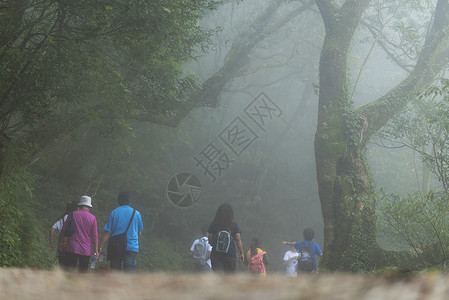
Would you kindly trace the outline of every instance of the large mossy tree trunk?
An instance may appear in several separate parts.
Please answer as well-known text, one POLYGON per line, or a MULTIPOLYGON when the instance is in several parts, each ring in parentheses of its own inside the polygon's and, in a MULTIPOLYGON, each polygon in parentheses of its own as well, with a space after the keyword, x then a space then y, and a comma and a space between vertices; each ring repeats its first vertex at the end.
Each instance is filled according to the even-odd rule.
POLYGON ((370 0, 347 0, 340 7, 330 0, 316 0, 319 9, 325 25, 326 33, 321 53, 320 64, 320 78, 318 120, 315 142, 315 153, 318 187, 324 223, 324 255, 323 267, 332 271, 346 271, 369 270, 381 264, 392 264, 401 256, 380 249, 376 242, 376 229, 375 206, 371 200, 373 193, 373 187, 365 158, 366 144, 372 136, 406 105, 413 95, 431 82, 447 63, 448 15, 448 0, 442 0, 438 2, 432 28, 428 35, 415 68, 403 82, 379 99, 365 106, 359 108, 355 107, 350 95, 347 75, 348 71, 347 61, 352 40, 362 15, 370 3, 370 0))
POLYGON ((369 0, 357 1, 351 8, 348 4, 339 9, 329 1, 316 1, 321 13, 325 24, 326 32, 320 59, 320 87, 317 131, 315 138, 315 154, 318 185, 324 223, 324 246, 326 258, 324 264, 329 270, 351 270, 354 264, 365 264, 369 261, 364 254, 372 248, 375 242, 374 233, 374 210, 372 206, 367 204, 366 198, 371 194, 372 186, 367 172, 363 155, 363 147, 358 146, 357 133, 360 128, 348 90, 347 77, 347 59, 350 45, 362 13, 369 4, 369 0))

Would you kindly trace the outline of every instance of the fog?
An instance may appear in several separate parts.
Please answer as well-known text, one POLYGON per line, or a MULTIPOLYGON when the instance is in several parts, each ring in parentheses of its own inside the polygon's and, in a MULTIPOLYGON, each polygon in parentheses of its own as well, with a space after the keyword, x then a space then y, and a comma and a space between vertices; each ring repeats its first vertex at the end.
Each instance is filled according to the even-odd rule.
MULTIPOLYGON (((31 265, 34 257, 43 257, 40 267, 49 268, 56 264, 54 254, 46 251, 45 231, 61 213, 67 200, 78 200, 82 193, 93 197, 92 212, 98 220, 100 234, 111 210, 117 206, 117 192, 128 191, 132 194, 132 205, 141 213, 144 226, 138 260, 141 269, 155 271, 191 271, 192 265, 188 252, 193 241, 200 236, 200 228, 211 223, 220 204, 230 202, 241 233, 245 253, 253 237, 258 237, 270 259, 268 272, 284 272, 282 259, 288 247, 281 245, 281 241, 302 241, 302 231, 309 226, 315 233, 314 241, 336 262, 330 269, 354 270, 341 258, 354 257, 379 244, 385 249, 395 249, 394 243, 376 230, 376 207, 365 201, 375 192, 406 194, 419 191, 427 192, 438 184, 423 166, 420 157, 410 150, 396 147, 379 135, 379 129, 424 88, 444 72, 433 60, 446 62, 446 58, 437 49, 431 59, 424 60, 415 75, 415 66, 433 23, 436 3, 446 8, 444 1, 366 1, 246 0, 225 0, 212 12, 199 5, 184 15, 185 3, 165 1, 174 8, 139 2, 134 8, 149 9, 141 15, 115 16, 114 10, 128 10, 119 3, 113 10, 108 4, 89 2, 82 9, 98 9, 88 20, 106 32, 95 40, 83 24, 67 28, 67 46, 48 40, 43 41, 52 52, 40 51, 41 44, 33 41, 40 25, 34 26, 35 11, 53 13, 53 7, 37 1, 25 14, 23 37, 7 32, 17 45, 23 43, 24 53, 5 61, 4 79, 9 90, 8 105, 20 107, 5 119, 4 145, 12 144, 7 163, 12 189, 2 193, 13 199, 7 209, 24 208, 24 215, 0 215, 25 236, 38 227, 35 242, 46 253, 31 254, 24 250, 10 265, 31 265), (42 76, 34 81, 32 71, 23 81, 10 79, 29 67, 27 55, 40 67, 32 70, 42 76), (361 228, 357 221, 366 225, 369 245, 346 240, 361 228), (209 41, 202 42, 203 31, 195 26, 198 7, 205 10, 201 25, 210 34, 209 41), (71 35, 80 29, 86 51, 78 52, 78 38, 71 35), (393 110, 389 105, 397 99, 392 90, 404 82, 408 83, 400 93, 393 110), (378 99, 386 100, 380 109, 362 110, 378 99), (98 19, 112 16, 122 23, 116 27, 98 19), (146 23, 134 33, 128 18, 146 23), (29 84, 40 102, 34 103, 26 92, 29 84), (36 221, 24 229, 21 223, 29 214, 36 221), (16 105, 15 91, 24 99, 24 105, 16 105), (350 13, 346 16, 338 7, 344 3, 350 13), (355 25, 344 29, 345 16, 355 25), (187 61, 193 44, 195 59, 187 61), (356 28, 358 9, 364 11, 356 28), (22 150, 27 154, 19 168, 22 150), (347 257, 338 251, 349 248, 347 257), (145 19, 152 14, 162 19, 145 19), (385 120, 378 120, 392 111, 385 120)), ((19 243, 27 240, 12 231, 7 236, 19 243)), ((54 28, 38 18, 37 22, 59 37, 54 28)), ((78 7, 71 7, 66 22, 79 13, 78 7)), ((360 260, 367 263, 372 257, 367 255, 360 260)), ((15 53, 13 42, 7 50, 15 53)), ((435 49, 448 47, 441 42, 435 49)))
MULTIPOLYGON (((192 205, 175 203, 179 199, 168 193, 167 198, 171 205, 165 208, 179 218, 195 220, 190 227, 192 240, 198 233, 199 226, 210 223, 219 204, 226 201, 234 206, 236 220, 241 225, 244 248, 247 249, 251 238, 257 236, 262 239, 264 248, 269 253, 272 262, 271 269, 279 272, 283 268, 281 261, 287 247, 279 245, 282 240, 302 240, 302 230, 310 226, 316 231, 315 240, 319 245, 323 245, 323 223, 317 186, 313 143, 317 119, 317 93, 319 56, 324 34, 324 29, 318 12, 312 9, 295 17, 279 29, 265 36, 248 55, 249 64, 221 91, 218 108, 197 108, 186 117, 178 128, 171 131, 175 136, 170 144, 170 151, 174 158, 170 172, 172 178, 181 173, 193 174, 201 184, 201 193, 192 205), (238 154, 227 146, 222 135, 237 118, 253 130, 252 141, 238 154), (261 94, 276 105, 262 129, 253 123, 245 111, 261 94), (227 162, 222 170, 206 169, 199 162, 201 155, 211 150, 210 145, 221 154, 226 154, 227 162), (189 143, 184 142, 188 135, 189 143)), ((377 41, 376 37, 365 26, 357 32, 352 46, 349 64, 353 100, 357 106, 366 104, 388 91, 406 77, 407 71, 391 60, 377 41)), ((234 42, 248 42, 241 39, 243 34, 263 12, 270 1, 229 1, 205 19, 203 24, 212 29, 219 29, 212 37, 211 50, 206 53, 198 52, 198 61, 185 65, 185 71, 197 74, 202 81, 206 80, 222 67, 234 42)), ((406 162, 413 158, 410 152, 389 150, 372 143, 369 147, 368 158, 377 186, 393 192, 406 193, 413 190, 416 176, 411 174, 406 162)), ((299 5, 295 1, 284 5, 272 19, 267 20, 269 28, 299 5)), ((386 13, 382 33, 393 38, 398 33, 393 30, 393 22, 386 13)), ((367 12, 367 19, 374 18, 377 12, 373 9, 367 12)), ((411 59, 404 59, 404 63, 413 63, 411 59)), ((416 15, 416 23, 421 19, 416 15)), ((181 194, 186 195, 186 189, 181 194)))

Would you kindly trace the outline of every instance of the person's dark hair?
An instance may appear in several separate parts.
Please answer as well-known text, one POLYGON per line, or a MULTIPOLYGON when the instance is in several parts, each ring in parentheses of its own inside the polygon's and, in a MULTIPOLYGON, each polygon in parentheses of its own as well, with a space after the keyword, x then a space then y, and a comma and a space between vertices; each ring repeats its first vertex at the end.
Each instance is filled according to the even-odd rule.
POLYGON ((305 228, 303 232, 303 236, 306 241, 311 241, 314 237, 314 231, 310 228, 305 228))
POLYGON ((131 196, 129 192, 120 192, 118 195, 118 202, 120 206, 125 205, 129 205, 131 200, 131 196))
POLYGON ((59 220, 64 218, 64 216, 69 214, 74 211, 78 208, 77 202, 75 201, 69 201, 68 203, 67 201, 65 212, 57 218, 55 222, 59 221, 59 220))
POLYGON ((221 204, 216 213, 214 220, 213 220, 211 225, 215 226, 220 229, 226 229, 231 230, 233 226, 235 221, 234 219, 233 210, 230 204, 228 203, 225 203, 221 204))
POLYGON ((251 256, 253 256, 257 254, 257 248, 259 248, 261 244, 261 241, 257 238, 253 238, 251 242, 250 249, 251 252, 251 256))

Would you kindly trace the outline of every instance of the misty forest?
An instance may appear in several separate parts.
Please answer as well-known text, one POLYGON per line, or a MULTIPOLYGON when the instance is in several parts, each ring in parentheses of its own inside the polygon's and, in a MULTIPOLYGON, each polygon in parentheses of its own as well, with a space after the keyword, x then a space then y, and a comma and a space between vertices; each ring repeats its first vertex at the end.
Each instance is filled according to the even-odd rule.
MULTIPOLYGON (((322 272, 381 272, 385 270, 444 270, 449 256, 449 76, 449 4, 447 0, 157 0, 130 1, 114 0, 0 0, 0 266, 51 269, 57 266, 55 251, 49 251, 49 229, 64 211, 67 201, 76 201, 83 195, 90 195, 100 237, 110 211, 117 207, 117 195, 121 190, 132 193, 131 205, 141 213, 144 226, 136 268, 142 271, 191 271, 192 265, 188 252, 193 241, 201 235, 200 227, 210 224, 220 203, 231 203, 246 252, 253 237, 259 237, 270 258, 268 273, 285 272, 282 258, 287 248, 281 241, 301 241, 303 229, 314 228, 316 242, 323 251, 322 272)), ((108 268, 104 261, 98 267, 108 268)))

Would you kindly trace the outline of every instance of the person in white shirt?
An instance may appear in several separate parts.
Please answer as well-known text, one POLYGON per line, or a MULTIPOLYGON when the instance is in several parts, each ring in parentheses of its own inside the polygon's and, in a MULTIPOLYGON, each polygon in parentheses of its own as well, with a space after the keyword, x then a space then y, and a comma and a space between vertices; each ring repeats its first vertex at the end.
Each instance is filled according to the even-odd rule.
POLYGON ((290 246, 292 247, 287 251, 286 252, 284 256, 283 261, 286 266, 286 272, 287 276, 292 277, 297 277, 297 261, 299 254, 294 246, 290 246))
MULTIPOLYGON (((65 212, 56 219, 56 221, 50 229, 50 237, 48 250, 53 251, 54 249, 53 243, 54 239, 54 234, 56 230, 60 233, 67 218, 70 213, 77 209, 77 203, 75 202, 69 201, 66 206, 66 208, 65 212)), ((59 265, 62 267, 64 266, 63 256, 59 254, 58 247, 56 247, 56 257, 57 255, 59 265)))
POLYGON ((212 250, 212 246, 209 244, 207 231, 208 227, 204 225, 201 229, 203 237, 194 241, 190 249, 190 255, 193 259, 193 264, 195 273, 196 272, 210 272, 211 270, 211 264, 210 255, 212 250), (195 253, 195 246, 200 243, 202 244, 206 247, 207 251, 207 259, 201 263, 201 259, 196 259, 194 255, 195 253))

